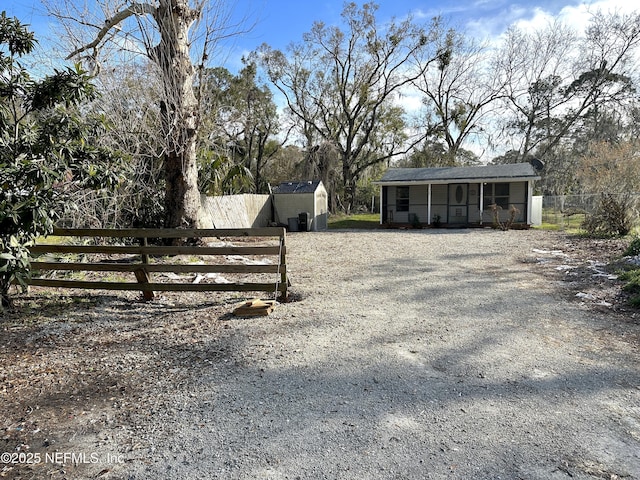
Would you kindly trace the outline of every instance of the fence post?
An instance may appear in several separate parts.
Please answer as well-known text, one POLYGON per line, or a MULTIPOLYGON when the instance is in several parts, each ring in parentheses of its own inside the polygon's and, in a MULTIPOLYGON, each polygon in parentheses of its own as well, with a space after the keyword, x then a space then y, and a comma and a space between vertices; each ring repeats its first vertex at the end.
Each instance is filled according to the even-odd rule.
POLYGON ((286 261, 286 230, 283 229, 281 238, 280 239, 280 256, 279 260, 280 264, 280 276, 281 274, 280 283, 282 286, 282 293, 281 295, 282 301, 287 301, 288 295, 288 281, 286 269, 287 268, 286 261))
MULTIPOLYGON (((144 265, 149 265, 149 256, 146 252, 141 255, 142 259, 142 266, 134 272, 137 280, 142 286, 142 292, 144 300, 147 301, 153 300, 154 296, 154 291, 144 288, 145 284, 148 285, 150 282, 150 277, 148 272, 144 265)), ((148 240, 145 236, 141 242, 143 247, 148 247, 148 240)))
MULTIPOLYGON (((143 253, 142 256, 142 261, 144 265, 149 264, 149 256, 147 253, 143 253)), ((147 237, 143 237, 145 238, 142 238, 142 245, 143 247, 147 247, 148 245, 148 241, 147 237)))

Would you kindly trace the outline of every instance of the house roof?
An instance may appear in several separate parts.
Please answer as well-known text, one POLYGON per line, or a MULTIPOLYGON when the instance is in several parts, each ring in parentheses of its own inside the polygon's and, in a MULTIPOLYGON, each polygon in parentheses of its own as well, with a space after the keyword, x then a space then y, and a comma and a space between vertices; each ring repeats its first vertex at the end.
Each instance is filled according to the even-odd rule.
POLYGON ((520 163, 516 164, 492 165, 464 167, 411 168, 390 168, 379 181, 374 183, 381 184, 428 183, 449 183, 453 181, 463 183, 467 181, 472 182, 476 181, 523 180, 530 180, 540 178, 533 168, 529 163, 520 163))
POLYGON ((322 183, 319 179, 315 181, 299 181, 283 182, 273 188, 273 193, 282 194, 291 194, 310 193, 314 193, 318 187, 322 183))

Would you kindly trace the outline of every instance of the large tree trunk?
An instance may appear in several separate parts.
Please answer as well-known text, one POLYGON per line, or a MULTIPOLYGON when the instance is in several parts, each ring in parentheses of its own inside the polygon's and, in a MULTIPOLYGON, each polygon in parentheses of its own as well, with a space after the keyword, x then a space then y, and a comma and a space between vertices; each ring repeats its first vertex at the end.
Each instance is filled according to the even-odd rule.
POLYGON ((356 190, 356 184, 357 180, 354 176, 349 166, 343 163, 343 176, 344 198, 344 204, 345 212, 348 216, 351 214, 355 204, 356 190))
POLYGON ((200 207, 200 196, 197 185, 197 168, 195 158, 195 147, 193 154, 177 154, 173 151, 165 156, 165 180, 166 184, 165 199, 165 227, 169 228, 188 227, 201 227, 198 215, 200 207))
MULTIPOLYGON (((199 227, 200 197, 197 185, 196 143, 199 124, 199 109, 193 86, 195 70, 191 60, 189 32, 201 12, 190 8, 188 0, 158 0, 158 7, 155 2, 134 2, 124 6, 111 17, 107 19, 94 40, 71 53, 68 59, 90 50, 96 55, 96 50, 106 38, 110 31, 131 16, 152 15, 157 25, 157 30, 160 36, 158 44, 154 47, 148 47, 149 57, 159 68, 165 96, 160 102, 163 130, 158 139, 164 150, 166 191, 165 192, 165 227, 199 227)), ((144 34, 145 39, 155 39, 155 34, 144 34)))
POLYGON ((198 13, 188 7, 188 0, 161 0, 155 17, 161 33, 160 42, 155 48, 153 57, 161 69, 165 88, 165 99, 163 107, 165 146, 165 226, 170 228, 183 227, 199 227, 200 196, 197 184, 196 142, 199 121, 197 100, 193 88, 194 70, 189 53, 189 31, 198 13))

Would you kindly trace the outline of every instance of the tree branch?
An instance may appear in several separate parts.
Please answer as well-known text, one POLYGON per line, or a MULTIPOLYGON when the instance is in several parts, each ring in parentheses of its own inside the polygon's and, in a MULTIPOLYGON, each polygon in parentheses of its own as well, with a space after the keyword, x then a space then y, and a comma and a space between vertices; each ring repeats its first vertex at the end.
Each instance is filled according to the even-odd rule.
POLYGON ((128 18, 135 15, 143 15, 147 14, 152 15, 156 15, 156 8, 147 3, 134 3, 126 8, 118 12, 110 18, 105 21, 104 25, 92 42, 77 49, 68 55, 66 58, 68 60, 90 49, 96 48, 102 41, 111 29, 128 18))

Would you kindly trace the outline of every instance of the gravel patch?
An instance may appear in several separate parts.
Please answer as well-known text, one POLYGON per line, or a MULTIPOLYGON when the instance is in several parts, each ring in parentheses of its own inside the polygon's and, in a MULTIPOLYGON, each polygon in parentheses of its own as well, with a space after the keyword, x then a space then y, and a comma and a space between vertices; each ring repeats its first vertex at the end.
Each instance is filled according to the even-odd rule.
MULTIPOLYGON (((289 234, 287 241, 294 302, 279 305, 269 317, 238 318, 229 314, 240 296, 166 295, 150 303, 139 302, 134 294, 62 296, 35 291, 19 300, 22 313, 4 318, 0 370, 1 452, 50 453, 82 453, 90 460, 0 464, 0 478, 192 479, 197 478, 252 479, 497 479, 640 478, 640 323, 634 313, 618 305, 616 279, 603 270, 605 259, 586 258, 587 246, 577 247, 561 234, 533 230, 504 232, 487 229, 343 231, 289 234)), ((596 258, 613 251, 603 246, 596 258)))

